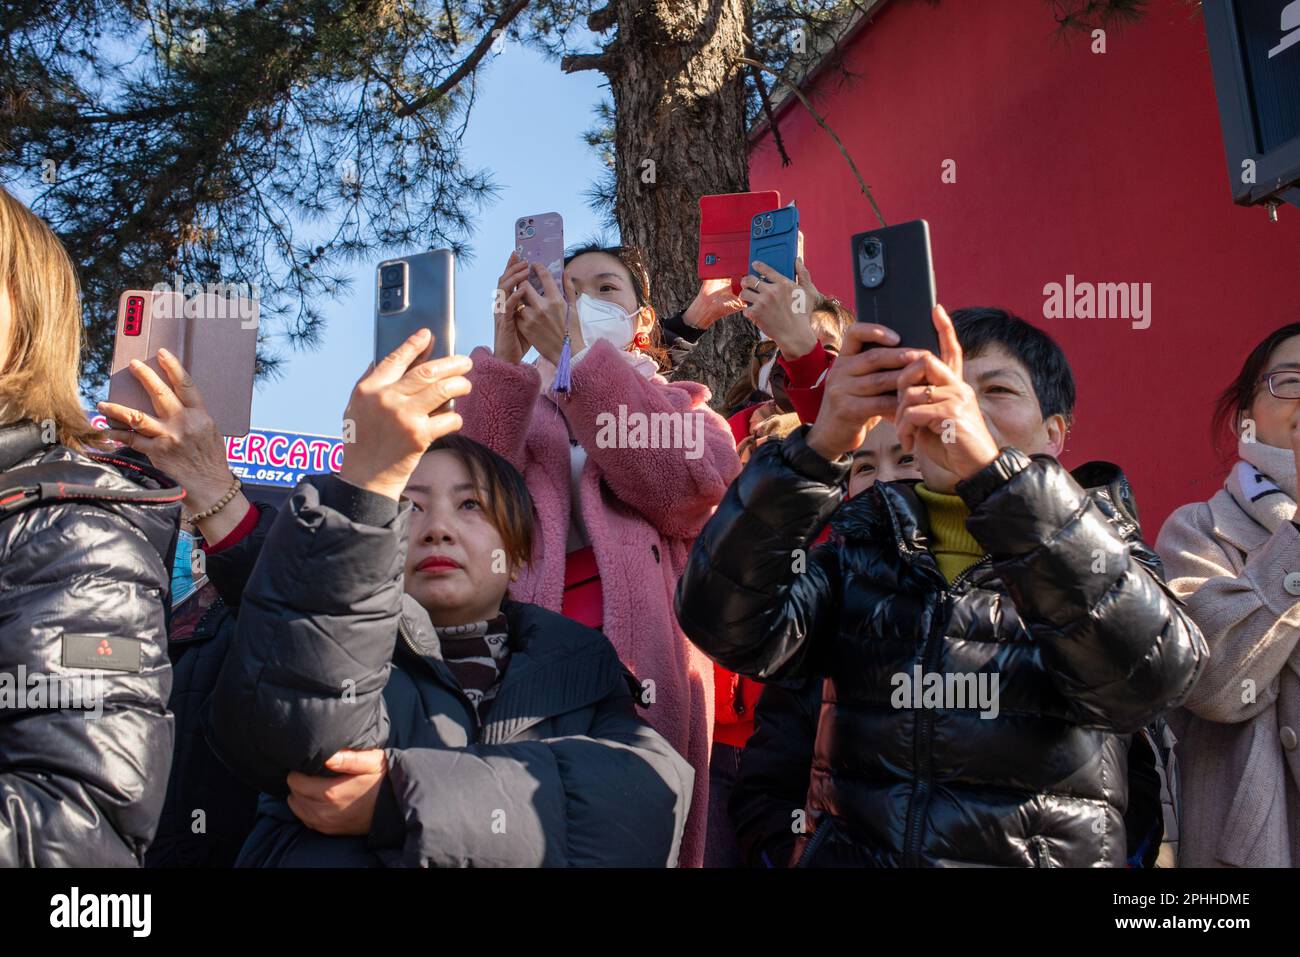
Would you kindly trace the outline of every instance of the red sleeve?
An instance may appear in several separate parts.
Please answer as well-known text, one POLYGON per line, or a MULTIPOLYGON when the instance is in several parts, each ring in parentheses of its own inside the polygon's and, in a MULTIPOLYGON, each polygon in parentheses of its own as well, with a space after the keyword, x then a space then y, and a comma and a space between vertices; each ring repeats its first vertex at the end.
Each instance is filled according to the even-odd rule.
POLYGON ((748 436, 750 420, 754 412, 756 405, 749 405, 731 416, 727 420, 737 446, 748 436))
POLYGON ((804 356, 788 361, 783 355, 777 358, 788 377, 787 393, 802 423, 807 424, 814 422, 819 412, 823 394, 825 377, 835 359, 818 341, 814 349, 804 356))
POLYGON ((234 529, 217 543, 205 543, 201 546, 206 554, 212 554, 231 547, 241 541, 251 533, 258 523, 259 509, 249 501, 246 512, 234 529))

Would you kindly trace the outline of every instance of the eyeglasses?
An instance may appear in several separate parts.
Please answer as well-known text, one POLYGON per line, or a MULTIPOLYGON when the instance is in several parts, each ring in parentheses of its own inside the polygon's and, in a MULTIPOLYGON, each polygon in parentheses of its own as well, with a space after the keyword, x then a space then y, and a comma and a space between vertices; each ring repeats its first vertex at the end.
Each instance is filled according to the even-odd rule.
POLYGON ((1300 371, 1287 370, 1268 374, 1260 378, 1260 382, 1267 382, 1270 394, 1277 398, 1289 400, 1300 400, 1300 371))

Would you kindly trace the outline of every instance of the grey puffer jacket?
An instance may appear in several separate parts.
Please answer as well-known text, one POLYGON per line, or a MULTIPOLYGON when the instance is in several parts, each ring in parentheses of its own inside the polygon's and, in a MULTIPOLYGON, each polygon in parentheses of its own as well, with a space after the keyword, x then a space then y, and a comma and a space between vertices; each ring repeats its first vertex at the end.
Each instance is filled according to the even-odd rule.
POLYGON ((263 791, 258 821, 237 863, 256 866, 674 866, 692 792, 693 770, 636 712, 633 681, 603 634, 532 604, 504 603, 512 657, 486 721, 482 723, 444 660, 427 612, 402 590, 410 504, 365 502, 378 497, 355 489, 340 494, 341 481, 331 475, 305 478, 275 520, 243 594, 236 635, 211 698, 206 731, 215 752, 230 768, 263 791), (322 775, 324 762, 337 750, 385 748, 389 767, 368 836, 328 836, 304 827, 285 803, 289 771, 322 775))
POLYGON ((172 680, 166 649, 166 616, 182 489, 144 462, 124 455, 84 455, 62 446, 42 444, 39 427, 26 421, 0 428, 0 866, 138 866, 156 830, 172 758, 173 722, 166 706, 172 680))

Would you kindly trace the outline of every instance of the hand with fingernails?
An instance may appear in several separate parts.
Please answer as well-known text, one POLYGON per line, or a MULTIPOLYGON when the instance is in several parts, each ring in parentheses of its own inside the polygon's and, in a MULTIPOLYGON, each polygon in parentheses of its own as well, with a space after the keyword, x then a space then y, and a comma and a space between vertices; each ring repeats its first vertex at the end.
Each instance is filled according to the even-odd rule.
MULTIPOLYGON (((205 407, 199 388, 177 358, 166 349, 160 349, 156 357, 168 381, 164 381, 147 363, 133 359, 129 369, 151 399, 154 415, 109 401, 97 403, 98 411, 120 426, 110 428, 105 435, 146 455, 155 466, 175 479, 186 492, 184 504, 190 515, 204 513, 228 494, 235 480, 228 463, 225 441, 205 407)), ((217 542, 236 527, 250 505, 240 492, 214 515, 199 522, 200 530, 208 542, 217 542)))
POLYGON ((940 356, 926 351, 902 370, 897 379, 898 397, 894 422, 904 453, 917 453, 961 479, 968 479, 996 459, 1000 451, 984 419, 975 390, 963 378, 963 352, 951 320, 942 306, 935 306, 933 320, 940 346, 940 356))
POLYGON ((936 306, 932 314, 940 345, 940 357, 921 349, 896 348, 900 338, 893 330, 877 324, 855 323, 845 333, 844 349, 827 374, 821 410, 806 439, 808 445, 830 461, 856 449, 882 417, 894 420, 903 452, 921 454, 964 480, 997 458, 999 450, 982 416, 975 391, 963 380, 963 354, 952 323, 942 306, 936 306))
POLYGON ((846 330, 840 355, 830 367, 825 380, 822 403, 817 418, 805 437, 809 447, 831 461, 859 448, 868 433, 881 418, 892 418, 897 410, 896 390, 899 376, 904 368, 924 355, 925 350, 898 348, 899 336, 893 330, 879 324, 855 323, 846 330))
POLYGON ((468 356, 455 355, 428 360, 434 341, 430 329, 420 329, 361 377, 351 394, 344 417, 352 423, 355 441, 346 443, 339 477, 348 483, 397 500, 429 445, 436 439, 460 429, 463 421, 457 412, 437 412, 449 400, 469 394, 472 386, 466 376, 473 366, 468 356))
POLYGON ((309 828, 325 835, 364 835, 370 833, 381 784, 388 771, 386 752, 380 748, 360 751, 346 750, 338 751, 325 762, 325 769, 335 772, 335 776, 315 775, 292 772, 286 777, 289 790, 287 804, 296 817, 309 828))
POLYGON ((817 339, 811 324, 811 311, 815 303, 798 284, 760 261, 754 261, 753 268, 762 278, 749 274, 742 278, 740 297, 748 305, 743 314, 778 345, 784 359, 793 360, 806 355, 816 347, 817 339))
MULTIPOLYGON (((538 353, 553 364, 559 364, 565 333, 569 333, 571 354, 575 354, 585 348, 579 322, 569 323, 569 317, 577 298, 571 283, 566 277, 563 292, 558 288, 550 271, 543 266, 518 259, 514 253, 498 288, 509 290, 504 309, 506 316, 513 316, 519 339, 537 349, 538 353), (529 280, 530 276, 536 277, 543 288, 540 294, 529 280)), ((497 341, 513 357, 508 333, 502 333, 499 319, 497 341)), ((517 362, 522 358, 522 351, 518 358, 510 360, 517 362)))
POLYGON ((745 301, 732 293, 730 279, 704 279, 696 296, 683 314, 683 320, 687 325, 700 330, 708 329, 719 320, 734 313, 742 311, 746 305, 745 301))
POLYGON ((494 355, 506 362, 519 363, 531 346, 520 330, 518 321, 523 299, 520 286, 527 283, 530 270, 528 262, 520 257, 517 252, 511 252, 506 267, 498 282, 494 302, 494 355))

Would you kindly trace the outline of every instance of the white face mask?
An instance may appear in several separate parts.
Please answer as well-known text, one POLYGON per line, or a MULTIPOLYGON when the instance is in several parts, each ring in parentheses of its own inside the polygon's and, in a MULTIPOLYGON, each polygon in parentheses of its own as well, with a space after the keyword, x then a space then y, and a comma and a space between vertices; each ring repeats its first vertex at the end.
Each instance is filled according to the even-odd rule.
POLYGON ((757 388, 768 395, 772 395, 771 384, 771 375, 779 356, 775 353, 771 358, 760 367, 759 373, 757 379, 757 388))
POLYGON ((635 331, 635 319, 618 304, 594 298, 583 292, 578 299, 577 309, 583 340, 587 346, 592 346, 597 339, 605 339, 620 350, 624 350, 632 343, 635 331))

